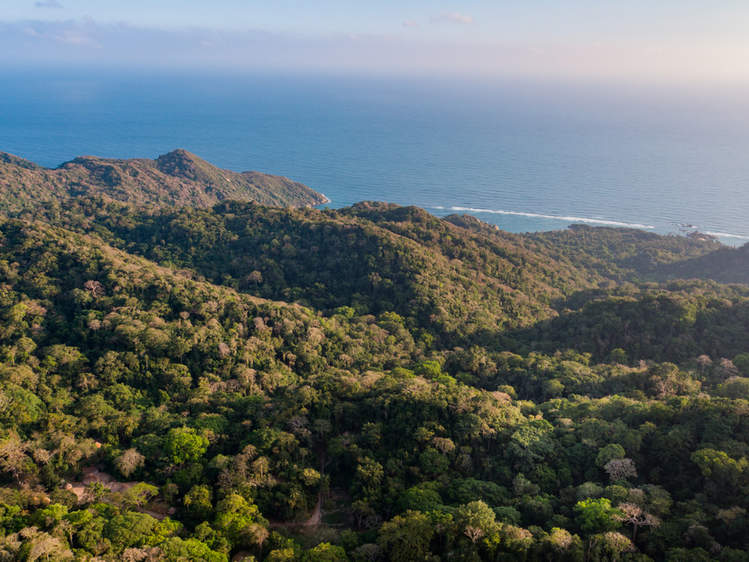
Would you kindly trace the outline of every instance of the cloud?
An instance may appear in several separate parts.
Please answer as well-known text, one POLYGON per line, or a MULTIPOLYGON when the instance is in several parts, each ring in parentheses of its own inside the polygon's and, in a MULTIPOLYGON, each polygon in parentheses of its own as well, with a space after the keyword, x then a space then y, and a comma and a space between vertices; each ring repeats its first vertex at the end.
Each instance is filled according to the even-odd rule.
POLYGON ((65 7, 57 0, 39 0, 34 3, 36 8, 44 8, 61 9, 65 7))
POLYGON ((746 62, 749 58, 749 45, 745 42, 689 42, 656 40, 643 42, 583 41, 523 41, 459 39, 443 33, 436 39, 406 33, 380 36, 370 35, 328 34, 317 36, 256 30, 163 29, 82 20, 78 21, 48 21, 0 22, 0 67, 59 64, 64 65, 103 65, 107 67, 201 70, 225 69, 234 72, 249 70, 348 72, 359 75, 368 73, 443 76, 462 75, 556 79, 589 79, 666 82, 672 80, 749 82, 746 62))
POLYGON ((4 29, 0 29, 0 33, 5 32, 8 36, 8 43, 16 42, 17 48, 24 49, 23 43, 19 43, 19 38, 13 39, 14 33, 19 33, 24 37, 34 41, 34 48, 44 49, 46 47, 59 48, 63 46, 100 48, 102 44, 95 36, 100 33, 97 25, 92 22, 75 23, 71 22, 60 23, 56 22, 27 22, 27 25, 20 26, 6 25, 4 29))
POLYGON ((403 27, 410 28, 414 28, 418 27, 418 22, 414 20, 406 20, 402 22, 403 27))
POLYGON ((55 35, 53 35, 53 39, 58 42, 63 44, 80 47, 93 47, 98 48, 101 46, 99 42, 85 33, 75 30, 63 30, 62 32, 55 35))
POLYGON ((430 19, 434 23, 448 23, 464 25, 468 25, 473 23, 473 17, 469 15, 456 12, 448 12, 450 13, 445 13, 434 16, 430 19))

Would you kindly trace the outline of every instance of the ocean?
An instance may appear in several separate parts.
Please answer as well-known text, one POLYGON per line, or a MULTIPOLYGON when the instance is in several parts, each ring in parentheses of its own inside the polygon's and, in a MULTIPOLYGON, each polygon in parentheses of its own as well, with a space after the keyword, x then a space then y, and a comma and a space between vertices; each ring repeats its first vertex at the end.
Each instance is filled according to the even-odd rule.
POLYGON ((421 206, 435 214, 469 213, 511 232, 559 229, 578 222, 601 226, 627 226, 667 234, 698 230, 718 236, 727 245, 749 242, 749 95, 724 88, 717 91, 590 84, 403 77, 369 77, 201 74, 29 69, 4 71, 0 100, 0 149, 52 168, 79 155, 153 158, 180 146, 221 167, 239 171, 252 169, 291 177, 327 195, 335 208, 368 199, 421 206))

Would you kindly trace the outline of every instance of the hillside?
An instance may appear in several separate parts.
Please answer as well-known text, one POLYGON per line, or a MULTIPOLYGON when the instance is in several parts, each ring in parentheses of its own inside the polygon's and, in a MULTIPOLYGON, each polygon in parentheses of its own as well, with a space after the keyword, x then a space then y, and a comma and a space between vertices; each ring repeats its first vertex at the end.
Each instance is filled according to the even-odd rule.
POLYGON ((714 240, 704 240, 675 235, 663 236, 639 230, 592 227, 581 225, 574 225, 566 230, 534 233, 526 236, 544 245, 553 256, 567 258, 577 265, 593 269, 609 278, 618 280, 663 282, 681 279, 697 279, 712 280, 720 283, 749 284, 749 244, 737 248, 727 247, 714 240))
POLYGON ((657 273, 662 279, 691 278, 712 279, 722 283, 728 283, 749 284, 749 243, 739 248, 720 248, 710 253, 669 264, 664 264, 657 269, 657 273))
POLYGON ((735 316, 748 292, 699 283, 644 286, 630 284, 655 277, 660 266, 681 264, 686 256, 709 256, 716 244, 622 229, 573 228, 566 232, 521 235, 504 232, 469 217, 437 218, 418 208, 368 202, 335 211, 276 209, 225 201, 214 208, 146 211, 119 204, 80 198, 71 207, 42 207, 33 215, 78 231, 97 234, 114 246, 157 262, 190 271, 206 279, 263 298, 295 302, 329 313, 348 307, 352 314, 396 313, 407 327, 439 349, 478 344, 490 349, 533 350, 577 349, 604 360, 613 349, 625 349, 630 356, 648 359, 659 357, 677 361, 704 353, 732 355, 749 328, 735 316), (734 337, 715 337, 704 331, 734 327, 734 337), (653 299, 668 306, 652 306, 653 299))
POLYGON ((366 202, 341 210, 275 209, 228 201, 209 209, 160 210, 152 212, 80 199, 74 207, 41 209, 36 214, 78 230, 98 233, 115 246, 163 264, 192 270, 211 281, 266 298, 297 302, 329 312, 345 305, 358 314, 398 313, 412 327, 439 339, 440 346, 496 342, 499 334, 506 329, 529 325, 557 314, 556 306, 578 290, 594 288, 604 277, 574 267, 569 261, 549 259, 538 245, 512 233, 489 237, 433 217, 421 209, 366 202))
POLYGON ((724 248, 719 242, 712 240, 703 240, 673 235, 664 236, 642 230, 621 228, 593 227, 585 225, 572 225, 568 229, 555 231, 533 233, 526 236, 545 247, 552 256, 568 258, 579 267, 590 268, 611 279, 635 281, 652 281, 665 279, 663 272, 672 267, 678 268, 679 264, 693 260, 698 260, 724 248))
POLYGON ((325 197, 301 184, 282 177, 253 172, 238 173, 220 169, 184 150, 179 149, 163 155, 154 160, 142 159, 107 159, 88 156, 76 158, 53 169, 47 169, 9 154, 0 152, 0 211, 15 213, 33 204, 48 201, 63 201, 76 196, 101 196, 114 200, 143 205, 208 207, 224 199, 251 201, 266 205, 297 207, 317 205, 326 202, 325 197))
MULTIPOLYGON (((11 560, 228 560, 372 561, 383 560, 742 561, 749 550, 749 288, 704 280, 656 282, 662 268, 709 258, 721 249, 713 244, 622 229, 577 227, 559 233, 509 234, 465 215, 439 219, 418 208, 368 202, 337 210, 289 209, 228 200, 202 208, 134 205, 101 195, 75 194, 24 206, 15 217, 0 219, 0 558, 11 560)), ((175 167, 167 173, 201 176, 175 167)), ((16 161, 16 168, 35 170, 34 165, 16 161)))

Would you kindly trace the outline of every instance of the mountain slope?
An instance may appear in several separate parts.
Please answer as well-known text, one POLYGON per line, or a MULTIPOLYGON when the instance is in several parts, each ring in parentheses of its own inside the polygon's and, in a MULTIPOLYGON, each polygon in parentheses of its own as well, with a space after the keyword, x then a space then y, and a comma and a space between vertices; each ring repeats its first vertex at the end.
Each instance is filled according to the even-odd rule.
POLYGON ((126 160, 91 157, 80 157, 65 163, 55 169, 48 169, 6 153, 0 153, 0 210, 13 213, 44 201, 65 200, 73 196, 94 195, 131 203, 162 206, 183 206, 206 207, 225 199, 252 201, 266 205, 299 207, 316 205, 326 202, 326 198, 303 185, 283 177, 253 172, 238 173, 220 169, 184 150, 178 149, 153 160, 135 159, 126 160))
POLYGON ((595 287, 604 278, 576 268, 569 261, 548 259, 533 242, 527 243, 522 236, 505 233, 502 238, 492 239, 437 218, 420 209, 367 202, 344 210, 276 209, 245 203, 225 202, 210 209, 191 209, 144 211, 117 204, 106 205, 80 198, 72 208, 43 209, 36 215, 72 229, 98 233, 115 246, 163 264, 190 269, 212 281, 266 298, 298 302, 328 311, 347 305, 362 315, 394 312, 406 319, 411 329, 420 329, 443 338, 443 344, 451 340, 492 342, 502 330, 528 325, 556 315, 555 306, 576 291, 595 287))
POLYGON ((739 307, 723 308, 723 301, 743 301, 746 293, 704 282, 645 286, 643 282, 657 277, 661 267, 678 265, 690 256, 710 256, 715 244, 624 229, 574 228, 564 232, 523 235, 504 232, 469 217, 436 218, 420 208, 368 202, 337 210, 279 209, 228 201, 209 209, 146 210, 79 197, 71 207, 43 207, 34 216, 79 231, 98 234, 114 246, 157 262, 188 270, 212 282, 264 298, 294 302, 329 312, 348 306, 354 314, 397 313, 416 337, 426 337, 438 348, 473 345, 526 351, 570 348, 592 353, 601 360, 618 347, 639 358, 667 357, 675 361, 701 352, 734 355, 741 347, 731 338, 710 335, 710 330, 725 331, 733 322, 737 338, 746 333, 739 307), (652 307, 653 295, 668 305, 652 307), (684 322, 683 317, 697 317, 704 320, 684 322), (634 302, 622 307, 622 299, 634 302))
POLYGON ((712 240, 703 240, 671 235, 666 236, 635 229, 600 227, 592 227, 585 225, 573 225, 565 230, 532 233, 525 236, 541 244, 552 257, 568 259, 577 266, 592 269, 609 278, 618 280, 639 281, 659 280, 664 278, 662 271, 686 260, 698 259, 724 247, 719 242, 712 240))
POLYGON ((712 280, 721 283, 749 284, 749 244, 736 248, 727 247, 714 240, 669 235, 665 236, 633 229, 620 229, 574 225, 566 230, 534 233, 527 236, 545 246, 552 255, 559 257, 564 256, 580 267, 591 268, 610 278, 620 280, 662 282, 679 279, 697 279, 712 280))
MULTIPOLYGON (((292 362, 296 373, 357 363, 357 353, 367 354, 367 366, 377 366, 378 361, 392 362, 413 353, 413 342, 403 329, 393 324, 393 334, 375 325, 374 319, 338 318, 324 322, 318 313, 299 305, 259 298, 192 278, 190 272, 174 270, 111 247, 95 236, 73 232, 42 223, 0 218, 0 277, 3 281, 0 297, 0 318, 17 320, 41 348, 63 344, 77 347, 86 351, 104 348, 156 356, 188 365, 195 376, 218 369, 213 362, 226 358, 229 367, 238 361, 248 361, 255 370, 289 370, 282 364, 292 362), (383 342, 366 332, 373 328, 379 335, 398 335, 383 342), (381 352, 379 360, 372 355, 378 347, 381 352)), ((15 329, 7 326, 0 330, 0 340, 9 345, 23 335, 15 329)))
POLYGON ((561 349, 573 349, 580 353, 590 353, 596 362, 610 360, 619 354, 623 357, 639 360, 665 360, 682 363, 701 355, 713 357, 732 357, 746 351, 749 338, 749 287, 719 285, 712 281, 698 281, 692 280, 658 284, 649 284, 638 287, 632 285, 580 293, 570 300, 570 308, 556 318, 540 322, 531 328, 507 333, 506 345, 524 353, 532 350, 552 353, 561 349))
MULTIPOLYGON (((0 221, 0 559, 24 560, 41 551, 49 559, 93 558, 230 561, 251 555, 259 560, 584 560, 636 559, 745 561, 749 480, 749 288, 703 282, 629 283, 653 266, 710 251, 674 239, 611 229, 559 234, 565 243, 499 231, 468 217, 437 218, 418 208, 366 202, 342 210, 282 209, 226 200, 210 208, 146 208, 99 197, 77 197, 40 204, 14 219, 0 221), (625 509, 650 517, 637 534, 620 518, 625 509)), ((199 178, 212 170, 175 166, 168 173, 199 178)))
POLYGON ((657 273, 662 279, 685 278, 691 278, 712 279, 722 283, 730 283, 749 284, 749 243, 739 248, 720 248, 707 254, 668 264, 663 264, 657 269, 657 273))

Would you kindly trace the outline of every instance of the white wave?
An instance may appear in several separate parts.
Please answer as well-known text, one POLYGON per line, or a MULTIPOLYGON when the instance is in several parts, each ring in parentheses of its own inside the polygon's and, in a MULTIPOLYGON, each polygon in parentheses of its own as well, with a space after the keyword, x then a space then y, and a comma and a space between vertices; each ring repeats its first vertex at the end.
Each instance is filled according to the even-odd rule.
POLYGON ((654 229, 655 226, 637 223, 630 223, 610 220, 571 216, 564 216, 522 212, 468 207, 454 206, 447 208, 440 206, 435 206, 434 209, 478 213, 520 216, 579 223, 585 223, 602 225, 644 229, 654 229))
POLYGON ((705 234, 717 237, 728 238, 740 239, 745 240, 749 240, 749 236, 727 233, 710 231, 706 231, 705 234))

